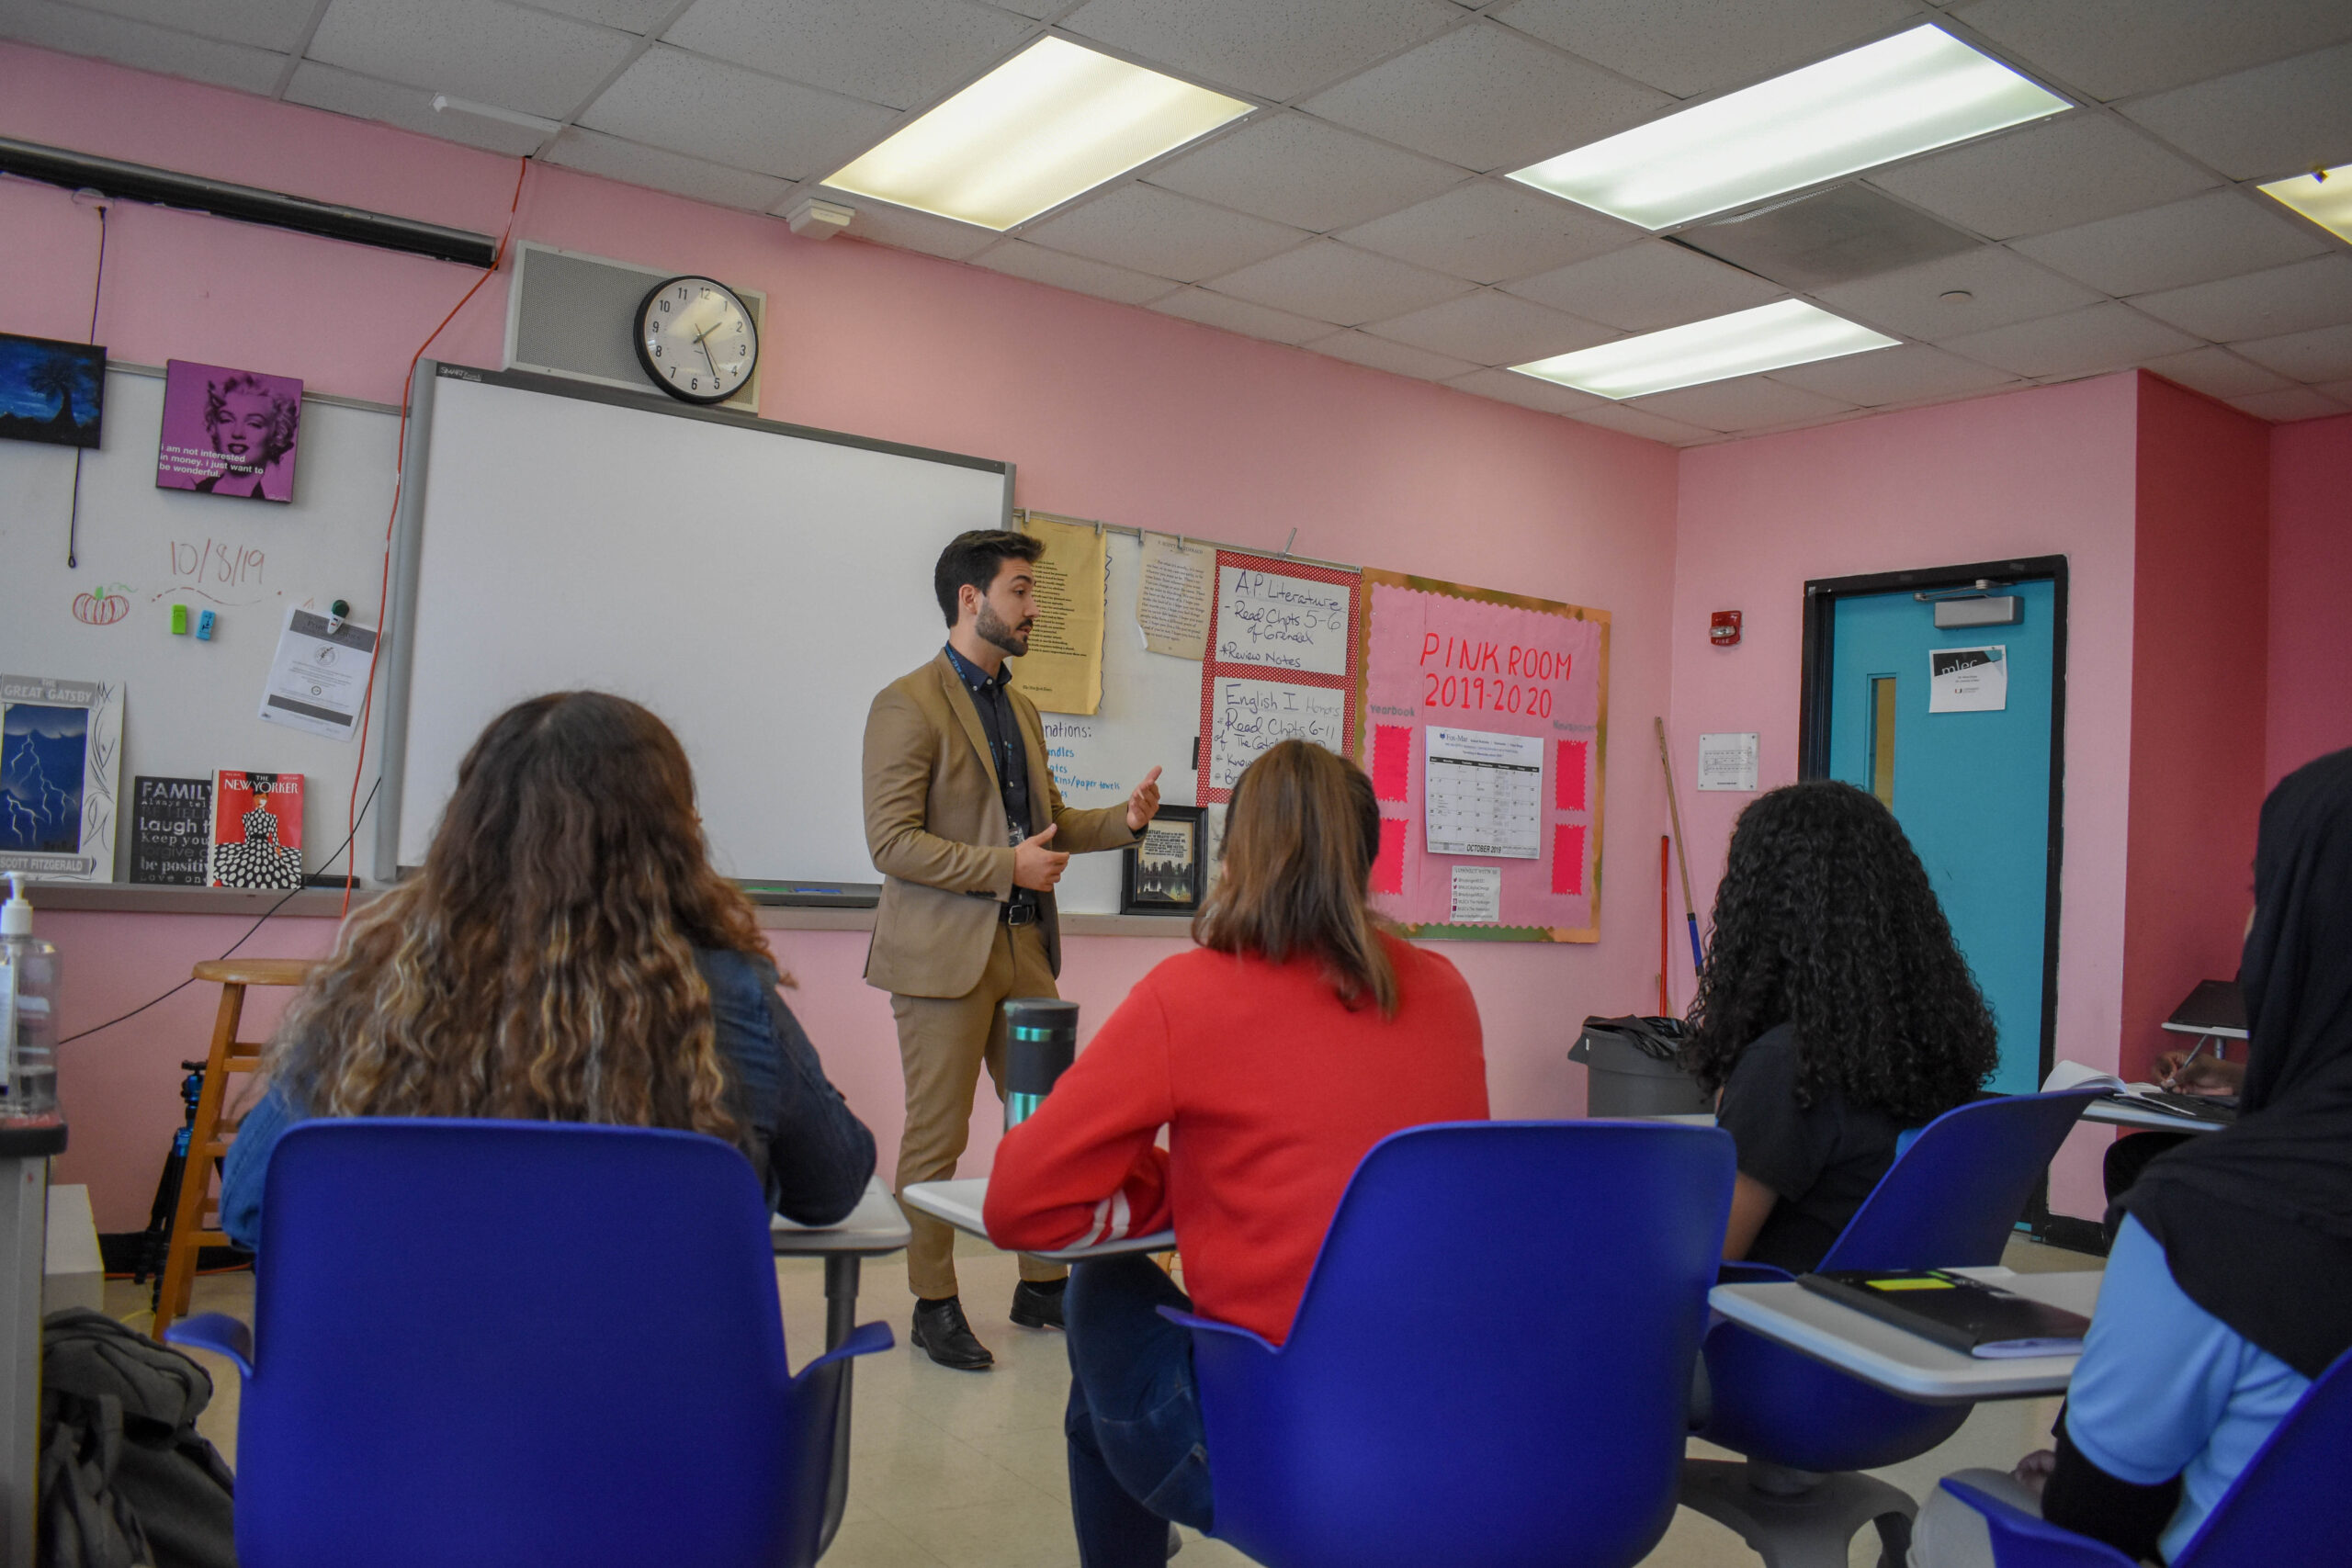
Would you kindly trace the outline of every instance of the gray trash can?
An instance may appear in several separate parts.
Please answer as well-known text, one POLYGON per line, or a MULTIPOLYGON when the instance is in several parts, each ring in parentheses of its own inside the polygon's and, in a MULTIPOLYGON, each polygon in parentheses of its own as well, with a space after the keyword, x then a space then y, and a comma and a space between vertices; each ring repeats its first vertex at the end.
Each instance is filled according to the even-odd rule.
POLYGON ((1675 1059, 1686 1034, 1683 1021, 1667 1018, 1587 1018, 1583 1032, 1567 1056, 1588 1068, 1588 1115, 1598 1119, 1710 1113, 1714 1110, 1713 1098, 1675 1059))

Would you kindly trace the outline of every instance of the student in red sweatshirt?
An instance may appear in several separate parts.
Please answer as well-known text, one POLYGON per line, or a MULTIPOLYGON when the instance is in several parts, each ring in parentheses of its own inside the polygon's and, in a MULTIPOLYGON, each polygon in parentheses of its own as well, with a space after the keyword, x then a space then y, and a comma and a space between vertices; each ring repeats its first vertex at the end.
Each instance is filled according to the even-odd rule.
POLYGON ((1266 752, 1236 782, 1216 883, 1193 924, 1198 949, 1163 962, 1136 985, 1031 1118, 1008 1134, 996 1154, 985 1210, 990 1237, 1012 1250, 1052 1250, 1174 1226, 1195 1298, 1187 1298, 1155 1264, 1136 1256, 1088 1262, 1075 1270, 1064 1303, 1073 1380, 1066 1423, 1075 1520, 1084 1568, 1154 1568, 1165 1559, 1169 1520, 1209 1529, 1213 1501, 1187 1333, 1157 1315, 1163 1303, 1239 1325, 1279 1343, 1286 1337, 1331 1217, 1360 1159, 1383 1136, 1408 1126, 1488 1115, 1479 1023, 1470 990, 1447 960, 1377 931, 1365 900, 1379 839, 1378 807, 1368 778, 1350 762, 1310 742, 1291 739, 1266 752))

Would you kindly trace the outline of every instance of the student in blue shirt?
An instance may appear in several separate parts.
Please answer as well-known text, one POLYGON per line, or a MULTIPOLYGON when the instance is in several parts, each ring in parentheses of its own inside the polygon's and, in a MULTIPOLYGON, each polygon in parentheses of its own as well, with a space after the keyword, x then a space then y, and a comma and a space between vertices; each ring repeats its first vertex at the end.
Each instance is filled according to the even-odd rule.
POLYGON ((746 898, 709 867, 685 754, 665 725, 640 705, 603 693, 575 692, 533 698, 494 719, 469 753, 422 872, 377 899, 345 928, 334 957, 299 996, 266 1055, 271 1089, 242 1125, 226 1161, 220 1208, 225 1233, 248 1248, 257 1244, 266 1173, 277 1137, 298 1119, 355 1115, 506 1118, 689 1129, 722 1138, 744 1151, 777 1211, 802 1224, 836 1223, 856 1204, 875 1165, 872 1134, 848 1110, 778 991, 780 980, 746 898))
MULTIPOLYGON (((2352 1347, 2352 750, 2324 757, 2285 778, 2264 804, 2255 871, 2256 906, 2239 971, 2251 1032, 2238 1122, 2155 1158, 2128 1190, 2095 1317, 2056 1433, 2057 1450, 2027 1457, 2013 1476, 1965 1471, 1960 1478, 2139 1558, 2173 1562, 2312 1381, 2352 1347)), ((1966 1568, 1991 1562, 1976 1516, 1939 1490, 1922 1510, 1912 1552, 1917 1568, 1966 1568)))

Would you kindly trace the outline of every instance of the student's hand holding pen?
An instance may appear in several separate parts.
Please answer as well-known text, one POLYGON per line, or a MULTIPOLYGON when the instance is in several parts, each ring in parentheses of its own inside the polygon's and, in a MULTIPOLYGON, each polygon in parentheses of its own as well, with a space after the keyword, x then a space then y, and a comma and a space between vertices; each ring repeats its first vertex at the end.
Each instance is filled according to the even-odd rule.
POLYGON ((2243 1088, 2244 1065, 2220 1060, 2198 1049, 2188 1052, 2168 1052, 2155 1058, 2155 1080, 2160 1088, 2176 1092, 2211 1095, 2235 1095, 2243 1088))

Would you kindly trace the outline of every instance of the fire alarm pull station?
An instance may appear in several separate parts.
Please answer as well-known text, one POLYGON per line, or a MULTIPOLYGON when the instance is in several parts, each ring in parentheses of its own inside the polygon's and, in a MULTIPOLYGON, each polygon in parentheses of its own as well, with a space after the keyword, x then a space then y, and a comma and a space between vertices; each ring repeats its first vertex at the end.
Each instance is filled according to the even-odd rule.
POLYGON ((1742 630, 1742 612, 1738 610, 1714 611, 1711 616, 1710 639, 1717 647, 1730 647, 1737 645, 1741 641, 1742 630))

